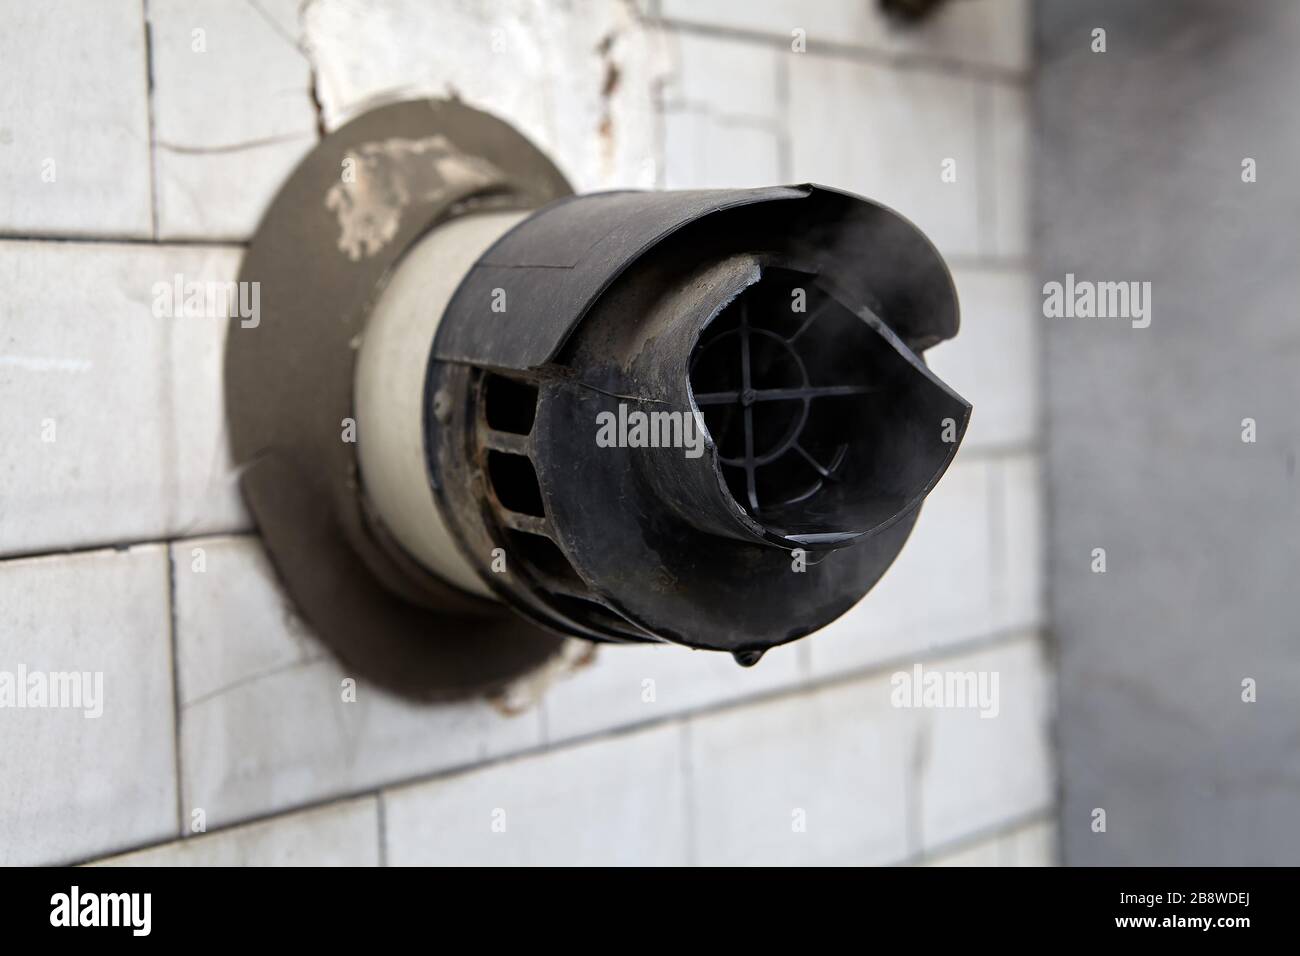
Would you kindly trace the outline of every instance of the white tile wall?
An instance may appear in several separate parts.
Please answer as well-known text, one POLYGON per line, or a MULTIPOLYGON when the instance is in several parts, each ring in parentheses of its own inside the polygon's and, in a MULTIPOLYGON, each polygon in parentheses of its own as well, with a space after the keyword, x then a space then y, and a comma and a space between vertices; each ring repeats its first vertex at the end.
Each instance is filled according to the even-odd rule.
POLYGON ((890 708, 888 680, 878 677, 691 720, 690 728, 691 814, 697 862, 706 865, 762 865, 875 864, 897 862, 908 855, 908 770, 916 715, 890 708))
POLYGON ((996 671, 999 675, 999 713, 984 719, 977 710, 910 709, 893 706, 891 672, 690 719, 691 818, 696 860, 705 864, 860 864, 900 862, 955 838, 946 817, 951 807, 959 819, 958 833, 967 833, 1045 811, 1050 803, 1051 759, 1046 735, 1048 679, 1034 639, 1030 636, 975 653, 927 660, 923 667, 940 671, 996 671))
POLYGON ((1041 821, 1018 829, 1005 838, 1001 864, 1006 866, 1037 867, 1058 865, 1056 826, 1052 822, 1041 821))
POLYGON ((948 867, 977 867, 1000 866, 1039 867, 1056 865, 1054 825, 1046 821, 1038 821, 1001 832, 990 838, 965 843, 961 847, 936 854, 925 861, 926 865, 948 867))
POLYGON ((0 241, 0 390, 0 443, 8 452, 0 461, 0 555, 118 543, 243 526, 246 520, 229 463, 225 440, 221 373, 226 321, 220 318, 156 318, 152 308, 154 283, 171 283, 178 273, 188 281, 230 281, 236 274, 239 252, 233 248, 97 243, 0 241))
POLYGON ((210 834, 202 834, 143 850, 98 861, 97 865, 116 866, 376 866, 380 860, 378 799, 372 796, 296 813, 286 814, 267 820, 210 834))
POLYGON ((867 196, 899 211, 926 232, 944 255, 975 256, 981 249, 979 203, 982 176, 988 176, 977 131, 981 89, 962 77, 916 69, 900 69, 844 57, 789 54, 789 120, 792 181, 833 185, 867 196), (955 161, 955 182, 941 180, 947 160, 955 161))
POLYGON ((995 549, 998 570, 994 588, 994 627, 999 630, 1033 627, 1045 621, 1044 542, 1043 476, 1039 456, 1027 454, 1018 454, 995 460, 991 465, 994 471, 1002 531, 995 549))
POLYGON ((968 845, 930 858, 925 861, 925 866, 944 867, 990 867, 1002 865, 1004 839, 999 837, 968 845))
POLYGON ((925 653, 992 632, 994 621, 992 547, 994 527, 990 465, 985 459, 957 460, 922 507, 920 516, 904 549, 874 589, 843 617, 807 639, 814 676, 829 675, 925 653))
POLYGON ((733 120, 777 128, 781 118, 781 72, 785 53, 769 45, 669 29, 666 33, 666 42, 673 69, 663 87, 663 105, 666 111, 693 110, 733 120))
POLYGON ((825 45, 860 47, 901 57, 921 57, 989 67, 1014 73, 1026 71, 1029 61, 1028 0, 961 0, 944 4, 933 17, 918 25, 899 24, 884 14, 876 2, 808 2, 804 0, 748 0, 744 4, 720 0, 659 0, 662 15, 672 21, 722 29, 768 34, 789 45, 794 29, 803 29, 809 51, 825 45))
POLYGON ((175 545, 175 590, 184 808, 203 808, 211 827, 482 760, 540 744, 540 724, 537 710, 507 718, 484 700, 445 706, 417 706, 357 680, 356 701, 344 702, 341 688, 348 671, 304 632, 277 586, 261 544, 253 537, 190 540, 175 545), (204 572, 195 572, 195 547, 203 549, 204 572))
POLYGON ((664 187, 669 189, 758 187, 781 182, 785 178, 781 171, 779 135, 771 129, 694 110, 667 112, 663 119, 665 147, 664 187))
POLYGON ((917 759, 920 775, 920 831, 925 849, 940 847, 962 835, 1046 810, 1052 799, 1051 755, 1049 737, 1049 678, 1039 644, 1031 635, 1012 643, 923 665, 934 670, 998 674, 998 713, 987 718, 974 709, 939 709, 923 711, 927 719, 917 759))
POLYGON ((767 693, 796 684, 803 678, 803 644, 795 643, 770 650, 756 666, 742 669, 729 655, 658 645, 599 648, 593 665, 582 668, 550 687, 543 701, 548 743, 612 728, 653 721, 703 707, 767 693))
POLYGON ((962 454, 985 450, 1025 447, 1037 440, 1039 412, 1038 362, 1040 313, 1035 310, 1032 282, 1028 274, 1017 270, 961 267, 953 271, 961 308, 960 334, 926 352, 926 359, 936 374, 974 405, 974 410, 962 447, 962 454))
POLYGON ((153 52, 155 149, 159 236, 163 239, 188 238, 247 240, 279 185, 317 140, 317 116, 311 100, 311 70, 304 52, 298 48, 297 0, 259 0, 258 4, 210 0, 147 0, 153 52))
POLYGON ((113 862, 183 864, 542 862, 1052 862, 1049 681, 1036 632, 1043 622, 1036 326, 1024 263, 1030 244, 1024 205, 1030 135, 1025 92, 1027 7, 1023 0, 962 0, 915 30, 887 23, 872 3, 588 3, 563 11, 537 0, 491 5, 400 0, 363 8, 345 0, 226 2, 215 0, 55 0, 43 5, 0 1, 0 235, 0 367, 0 666, 103 668, 109 697, 103 718, 0 708, 0 863, 80 860, 157 844, 113 862), (278 183, 317 136, 314 91, 330 129, 374 97, 449 92, 511 120, 549 152, 580 189, 657 184, 683 188, 813 180, 848 188, 898 207, 953 257, 965 320, 961 338, 930 353, 936 369, 977 406, 965 449, 924 510, 911 541, 879 587, 839 623, 744 670, 725 657, 673 648, 607 648, 516 718, 483 702, 415 708, 362 683, 356 704, 341 700, 342 669, 293 615, 249 527, 226 452, 221 377, 224 321, 153 317, 155 282, 234 279, 243 242, 278 183), (891 708, 889 672, 920 658, 928 666, 997 669, 1002 676, 1002 716, 891 708), (167 544, 65 555, 62 549, 169 540, 176 581, 169 604, 167 544), (179 826, 199 807, 213 833, 177 840, 179 826), (810 53, 790 52, 792 27, 807 29, 810 53), (940 182, 941 160, 957 159, 958 183, 940 182), (156 242, 51 242, 66 235, 156 242), (56 182, 39 181, 44 158, 56 159, 56 182), (491 830, 496 808, 506 811, 504 834, 491 830), (660 7, 666 26, 637 13, 660 7))
POLYGON ((994 257, 1023 261, 1028 257, 1030 249, 1029 197, 1030 149, 1029 96, 1025 88, 1000 84, 990 84, 987 92, 991 104, 990 129, 992 146, 990 175, 992 182, 993 229, 987 252, 994 257))
POLYGON ((686 817, 681 725, 669 725, 505 763, 479 771, 384 792, 387 859, 391 865, 679 865, 687 861, 688 821, 686 817))
POLYGON ((631 4, 593 2, 560 17, 545 0, 512 0, 495 4, 440 3, 434 16, 425 0, 395 0, 378 7, 333 0, 320 0, 304 10, 307 44, 314 62, 327 125, 332 129, 359 106, 378 97, 414 93, 457 96, 472 105, 510 119, 554 159, 579 190, 653 184, 655 180, 655 86, 667 72, 667 57, 655 33, 641 27, 631 4))
POLYGON ((54 708, 21 707, 13 700, 0 707, 0 865, 26 865, 74 861, 176 835, 178 829, 166 546, 149 544, 122 551, 102 551, 0 562, 0 682, 32 680, 39 674, 66 673, 94 674, 84 686, 100 701, 94 709, 54 708))
POLYGON ((663 126, 666 188, 711 188, 769 185, 783 181, 785 174, 781 167, 782 114, 783 54, 771 47, 742 41, 700 36, 679 31, 665 33, 674 63, 670 81, 665 85, 663 126))
POLYGON ((17 0, 0 0, 0 71, 0 234, 16 234, 147 237, 151 235, 150 145, 144 20, 140 0, 51 0, 40 4, 17 0))

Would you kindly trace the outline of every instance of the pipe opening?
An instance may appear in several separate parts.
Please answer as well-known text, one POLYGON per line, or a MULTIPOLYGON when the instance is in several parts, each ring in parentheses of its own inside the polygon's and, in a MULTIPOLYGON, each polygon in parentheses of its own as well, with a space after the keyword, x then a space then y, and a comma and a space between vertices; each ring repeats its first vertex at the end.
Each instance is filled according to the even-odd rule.
POLYGON ((765 269, 761 278, 733 300, 703 331, 690 360, 690 388, 716 447, 722 473, 731 496, 755 520, 777 534, 807 547, 837 547, 896 518, 921 494, 944 465, 951 449, 943 440, 943 418, 961 415, 960 401, 935 381, 916 358, 820 287, 815 276, 787 269, 765 269))

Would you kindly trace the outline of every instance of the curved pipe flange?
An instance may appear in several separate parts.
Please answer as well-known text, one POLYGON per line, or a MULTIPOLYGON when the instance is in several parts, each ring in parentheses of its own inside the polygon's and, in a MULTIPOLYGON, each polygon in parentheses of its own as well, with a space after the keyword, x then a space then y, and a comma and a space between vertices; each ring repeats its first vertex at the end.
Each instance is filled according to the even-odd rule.
POLYGON ((454 216, 485 210, 533 209, 573 192, 552 162, 506 123, 455 101, 420 100, 381 105, 323 138, 286 181, 259 225, 243 260, 239 281, 260 284, 260 317, 256 323, 232 318, 226 345, 225 385, 231 449, 246 500, 283 585, 314 632, 358 675, 406 696, 427 700, 450 699, 491 692, 555 656, 563 640, 515 616, 508 609, 446 586, 393 545, 365 507, 356 458, 353 388, 355 355, 372 304, 405 251, 432 228, 454 216))

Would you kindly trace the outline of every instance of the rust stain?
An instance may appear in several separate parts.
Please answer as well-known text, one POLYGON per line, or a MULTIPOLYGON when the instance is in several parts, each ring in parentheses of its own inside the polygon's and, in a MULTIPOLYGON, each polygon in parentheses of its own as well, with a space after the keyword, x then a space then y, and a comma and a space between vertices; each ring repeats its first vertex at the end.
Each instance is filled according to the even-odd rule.
POLYGON ((604 62, 604 68, 600 91, 601 107, 601 115, 597 127, 597 133, 601 143, 604 161, 607 168, 613 168, 615 146, 612 110, 612 97, 619 88, 621 81, 621 70, 611 56, 616 39, 616 33, 608 33, 596 46, 596 52, 604 62))
POLYGON ((601 94, 603 98, 608 99, 614 94, 618 88, 621 80, 621 72, 616 64, 612 61, 607 61, 604 82, 602 88, 601 94))
POLYGON ((557 682, 593 665, 597 658, 597 645, 588 641, 571 638, 565 641, 559 654, 532 672, 517 679, 505 688, 487 697, 490 706, 503 716, 513 717, 523 713, 538 705, 548 688, 557 682))

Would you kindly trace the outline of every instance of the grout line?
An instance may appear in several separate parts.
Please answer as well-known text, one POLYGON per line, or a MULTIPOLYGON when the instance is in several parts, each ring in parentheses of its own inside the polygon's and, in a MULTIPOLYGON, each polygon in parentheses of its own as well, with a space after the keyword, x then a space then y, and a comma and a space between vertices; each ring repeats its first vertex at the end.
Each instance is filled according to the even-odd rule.
MULTIPOLYGON (((418 774, 382 784, 385 789, 395 789, 454 776, 505 763, 523 757, 531 757, 583 744, 616 739, 637 733, 646 732, 684 720, 706 717, 739 709, 804 696, 819 691, 846 686, 897 671, 900 666, 963 656, 1025 640, 1037 640, 1040 624, 1026 624, 997 630, 916 653, 899 655, 856 668, 847 669, 808 683, 797 682, 721 701, 713 701, 700 707, 625 725, 604 728, 559 739, 553 745, 527 747, 480 761, 445 767, 431 773, 418 774)), ((354 797, 373 790, 364 790, 350 795, 354 797)))
MULTIPOLYGON (((940 54, 886 52, 875 48, 811 38, 807 39, 806 53, 801 55, 844 58, 906 70, 920 70, 1019 87, 1029 87, 1032 72, 1021 72, 1013 68, 965 62, 940 54)), ((775 47, 789 53, 789 39, 787 35, 740 28, 706 24, 661 17, 657 20, 662 26, 703 37, 747 42, 775 47)))
MULTIPOLYGON (((1043 436, 1038 479, 1039 495, 1039 565, 1041 573, 1039 607, 1044 622, 1042 640, 1052 683, 1048 727, 1048 738, 1056 804, 1052 843, 1057 864, 1067 865, 1067 857, 1064 815, 1068 808, 1064 762, 1066 729, 1062 717, 1060 685, 1064 676, 1062 668, 1063 647, 1060 634, 1054 626, 1060 599, 1058 559, 1054 547, 1058 498, 1053 468, 1061 459, 1051 454, 1053 415, 1051 363, 1052 322, 1034 325, 1033 357, 1036 378, 1034 401, 1036 434, 1043 436)), ((1028 238, 1027 262, 1032 274, 1043 275, 1044 257, 1042 246, 1034 241, 1040 232, 1044 176, 1039 176, 1044 153, 1035 148, 1043 139, 1043 131, 1051 129, 1053 117, 1046 114, 1046 101, 1036 77, 1025 94, 1026 150, 1027 187, 1022 214, 1027 222, 1028 238)), ((1034 28, 1033 35, 1036 52, 1037 32, 1034 28)))
MULTIPOLYGON (((851 685, 898 670, 900 666, 963 656, 1024 641, 1037 641, 1041 624, 1026 625, 1002 629, 912 654, 904 654, 857 668, 847 669, 808 684, 798 682, 726 700, 712 702, 698 708, 629 724, 605 728, 565 738, 551 745, 528 746, 489 757, 395 778, 357 789, 332 793, 321 797, 240 818, 209 829, 205 836, 375 795, 380 793, 468 775, 518 761, 566 751, 586 744, 617 740, 667 727, 763 704, 805 696, 824 690, 851 685)), ((114 851, 109 856, 160 846, 174 841, 164 840, 114 851)), ((63 864, 70 865, 106 858, 96 856, 63 864)))
POLYGON ((1008 607, 1009 577, 1008 545, 1006 538, 1006 478, 1005 471, 1000 462, 990 461, 986 464, 988 479, 989 562, 991 569, 991 593, 993 612, 999 618, 1008 607))
POLYGON ((378 855, 378 866, 383 867, 388 867, 386 802, 384 792, 381 790, 376 792, 378 855))
POLYGON ((184 801, 184 781, 182 765, 182 748, 181 731, 182 709, 180 699, 175 559, 173 546, 169 543, 167 547, 168 569, 169 645, 171 663, 174 752, 174 769, 176 784, 176 807, 178 836, 184 840, 189 831, 185 824, 184 801))
POLYGON ((1042 634, 1042 642, 1047 659, 1045 665, 1048 669, 1049 688, 1047 737, 1049 748, 1049 760, 1052 774, 1055 808, 1052 844, 1056 862, 1063 866, 1066 858, 1063 814, 1067 805, 1065 774, 1063 763, 1063 723, 1061 719, 1060 692, 1059 687, 1062 674, 1058 642, 1050 626, 1045 625, 1042 634))
POLYGON ((976 150, 976 215, 979 237, 980 256, 996 257, 999 244, 997 240, 997 210, 995 186, 998 174, 996 159, 996 132, 995 127, 994 90, 988 86, 977 89, 975 128, 976 150))
MULTIPOLYGON (((50 546, 39 546, 31 550, 0 553, 0 567, 6 562, 81 555, 110 550, 123 552, 138 547, 174 544, 213 539, 236 538, 261 538, 255 527, 238 527, 214 528, 191 534, 98 541, 64 547, 50 546)), ((953 465, 969 465, 978 463, 995 464, 1008 459, 1044 457, 1046 448, 1038 440, 1027 443, 998 444, 963 446, 953 465)))
POLYGON ((77 867, 97 864, 115 858, 175 846, 187 840, 197 844, 245 829, 272 823, 278 820, 313 814, 331 808, 339 808, 373 799, 381 794, 379 788, 369 791, 343 796, 334 796, 218 826, 201 832, 189 833, 182 839, 172 837, 124 846, 116 846, 87 857, 72 857, 50 862, 32 864, 36 866, 77 867))
POLYGON ((0 566, 9 561, 34 560, 44 558, 68 557, 106 551, 126 552, 134 548, 161 545, 169 545, 216 538, 245 537, 260 537, 254 530, 245 528, 241 530, 211 531, 190 535, 180 535, 118 541, 105 541, 52 549, 44 549, 27 552, 13 552, 0 555, 0 566))
MULTIPOLYGON (((674 103, 665 105, 663 112, 665 116, 676 116, 693 117, 706 119, 720 127, 730 130, 736 129, 768 133, 779 139, 783 134, 784 123, 777 118, 727 113, 707 104, 684 100, 674 103)), ((780 181, 788 181, 785 176, 780 181)))
POLYGON ((157 239, 145 237, 122 235, 60 234, 43 234, 13 233, 0 231, 0 241, 16 242, 146 246, 155 249, 166 249, 170 247, 201 247, 217 249, 246 249, 250 243, 246 240, 209 238, 177 238, 157 239))
POLYGON ((698 833, 695 825, 698 816, 695 804, 694 766, 691 748, 693 740, 693 723, 689 718, 682 721, 679 736, 679 762, 683 783, 683 802, 685 830, 684 834, 686 865, 693 867, 698 865, 698 833))
POLYGON ((1028 827, 1040 823, 1053 823, 1055 819, 1055 805, 1049 804, 970 832, 948 841, 905 861, 906 865, 914 865, 935 860, 963 850, 973 848, 989 841, 1011 836, 1028 827))
POLYGON ((902 774, 904 793, 904 821, 907 858, 918 857, 922 852, 924 844, 922 796, 924 792, 924 778, 929 758, 931 724, 929 714, 923 713, 907 737, 910 748, 902 774))
POLYGON ((154 89, 155 89, 153 56, 152 29, 150 15, 149 0, 142 0, 142 10, 145 52, 146 74, 146 89, 149 143, 150 185, 150 214, 152 239, 156 241, 159 236, 159 212, 156 126, 154 89))

